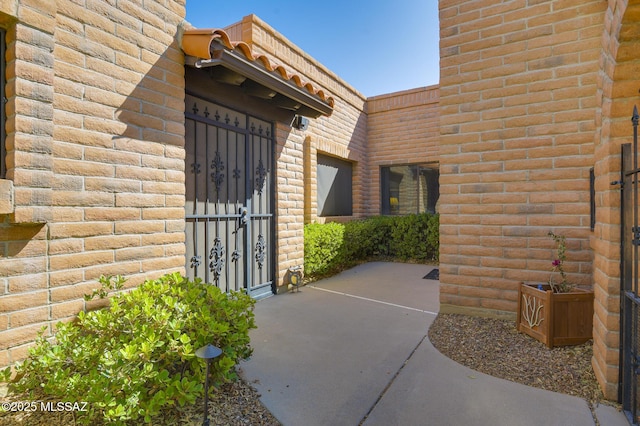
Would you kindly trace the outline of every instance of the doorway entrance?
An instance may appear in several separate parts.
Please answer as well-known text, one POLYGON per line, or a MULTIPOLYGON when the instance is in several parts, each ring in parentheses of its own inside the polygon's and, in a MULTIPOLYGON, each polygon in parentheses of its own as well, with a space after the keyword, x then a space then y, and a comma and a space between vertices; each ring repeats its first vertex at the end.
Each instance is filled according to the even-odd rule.
POLYGON ((185 113, 185 174, 186 196, 185 208, 186 228, 186 264, 187 276, 192 279, 198 277, 227 291, 246 290, 253 298, 262 298, 274 293, 275 248, 274 185, 273 173, 274 155, 274 124, 187 93, 185 113))

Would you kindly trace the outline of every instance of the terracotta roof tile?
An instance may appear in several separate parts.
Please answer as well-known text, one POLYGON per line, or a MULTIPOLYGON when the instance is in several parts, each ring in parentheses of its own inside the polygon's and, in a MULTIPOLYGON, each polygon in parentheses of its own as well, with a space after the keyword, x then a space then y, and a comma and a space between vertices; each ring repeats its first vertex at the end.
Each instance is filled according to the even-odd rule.
POLYGON ((182 50, 188 55, 203 59, 212 59, 212 43, 217 42, 229 50, 241 52, 250 62, 260 62, 266 70, 279 74, 282 79, 286 81, 293 82, 297 87, 306 89, 309 93, 318 97, 333 108, 334 104, 334 99, 326 94, 323 90, 315 88, 311 82, 305 82, 299 74, 289 73, 283 65, 277 64, 270 59, 266 55, 254 53, 250 45, 241 41, 232 41, 224 30, 220 29, 190 29, 184 31, 182 42, 182 50))

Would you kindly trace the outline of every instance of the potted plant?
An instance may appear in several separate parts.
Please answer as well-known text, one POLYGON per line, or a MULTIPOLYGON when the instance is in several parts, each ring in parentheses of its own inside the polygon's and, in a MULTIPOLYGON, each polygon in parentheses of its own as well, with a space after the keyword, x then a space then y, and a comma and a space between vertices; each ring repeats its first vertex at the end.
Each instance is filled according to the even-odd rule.
POLYGON ((518 295, 517 326, 518 331, 527 334, 550 347, 582 344, 592 338, 594 294, 592 290, 581 289, 568 281, 564 268, 564 263, 566 259, 566 240, 564 236, 549 232, 549 236, 554 240, 557 246, 557 256, 552 262, 552 272, 548 282, 544 284, 534 284, 520 283, 518 295), (553 280, 559 274, 559 283, 553 280))

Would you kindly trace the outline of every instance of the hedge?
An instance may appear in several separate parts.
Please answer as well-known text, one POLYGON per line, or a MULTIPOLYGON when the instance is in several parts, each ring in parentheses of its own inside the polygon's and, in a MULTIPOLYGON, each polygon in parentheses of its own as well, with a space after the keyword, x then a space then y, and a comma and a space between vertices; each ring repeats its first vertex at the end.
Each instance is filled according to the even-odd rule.
POLYGON ((400 216, 379 216, 344 223, 306 224, 304 230, 304 253, 305 275, 312 278, 330 275, 364 260, 378 257, 393 258, 405 261, 437 261, 439 252, 439 215, 425 213, 416 215, 400 216))

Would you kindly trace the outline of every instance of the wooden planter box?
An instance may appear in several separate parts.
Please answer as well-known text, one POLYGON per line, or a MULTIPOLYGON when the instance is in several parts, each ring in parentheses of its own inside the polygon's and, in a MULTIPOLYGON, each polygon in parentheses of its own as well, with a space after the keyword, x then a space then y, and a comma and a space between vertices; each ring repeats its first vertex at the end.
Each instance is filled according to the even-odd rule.
POLYGON ((592 290, 575 289, 569 293, 553 293, 548 285, 543 285, 543 290, 539 290, 537 284, 530 284, 520 283, 518 298, 517 325, 518 331, 529 335, 551 348, 557 346, 577 345, 592 339, 594 299, 594 294, 592 290))

